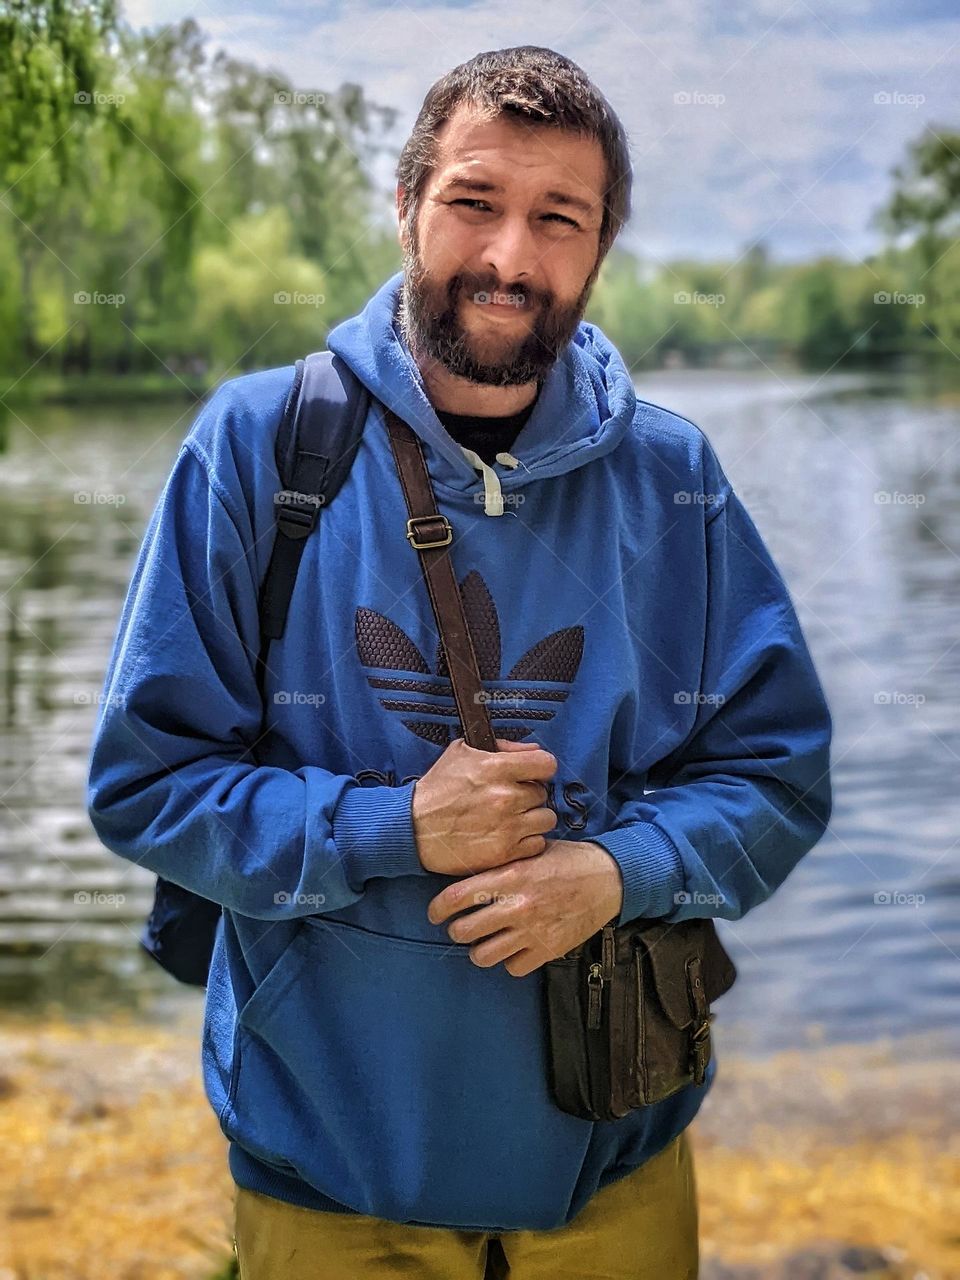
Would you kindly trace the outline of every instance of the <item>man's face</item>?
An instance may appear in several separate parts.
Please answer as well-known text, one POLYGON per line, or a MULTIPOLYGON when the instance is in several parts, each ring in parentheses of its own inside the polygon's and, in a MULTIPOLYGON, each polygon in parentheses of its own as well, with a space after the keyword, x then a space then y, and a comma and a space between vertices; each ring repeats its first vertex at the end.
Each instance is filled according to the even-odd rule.
POLYGON ((485 122, 463 104, 443 128, 439 161, 423 189, 416 225, 401 228, 404 273, 399 320, 412 353, 439 361, 449 372, 477 383, 501 386, 522 385, 543 377, 576 331, 599 269, 598 255, 606 166, 599 142, 554 129, 528 126, 503 116, 485 122))

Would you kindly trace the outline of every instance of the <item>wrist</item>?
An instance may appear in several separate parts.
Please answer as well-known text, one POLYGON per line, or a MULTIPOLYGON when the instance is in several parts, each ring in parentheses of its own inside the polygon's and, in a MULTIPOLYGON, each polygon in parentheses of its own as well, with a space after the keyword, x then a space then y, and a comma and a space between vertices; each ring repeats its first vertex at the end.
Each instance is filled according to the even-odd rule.
POLYGON ((624 887, 622 871, 616 858, 601 844, 589 840, 581 842, 590 851, 590 855, 596 860, 598 877, 602 886, 600 897, 605 911, 610 907, 604 919, 614 919, 620 915, 623 905, 624 887))

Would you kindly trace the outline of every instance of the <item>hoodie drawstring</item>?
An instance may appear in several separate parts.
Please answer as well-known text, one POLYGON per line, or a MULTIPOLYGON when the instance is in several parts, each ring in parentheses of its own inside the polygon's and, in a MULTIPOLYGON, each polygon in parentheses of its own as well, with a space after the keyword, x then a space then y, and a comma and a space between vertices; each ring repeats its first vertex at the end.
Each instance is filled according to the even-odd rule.
MULTIPOLYGON (((503 514, 503 497, 499 478, 493 468, 483 461, 476 452, 464 446, 459 446, 472 467, 482 472, 484 484, 484 513, 489 516, 498 516, 503 514)), ((500 452, 495 455, 495 460, 505 466, 515 469, 520 465, 519 460, 508 452, 500 452)))

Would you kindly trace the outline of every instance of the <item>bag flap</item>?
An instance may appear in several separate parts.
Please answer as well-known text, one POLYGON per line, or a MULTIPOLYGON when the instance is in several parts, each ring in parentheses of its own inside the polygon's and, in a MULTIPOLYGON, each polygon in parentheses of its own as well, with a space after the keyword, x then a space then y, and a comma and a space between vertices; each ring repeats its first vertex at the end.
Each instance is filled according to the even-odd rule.
POLYGON ((737 977, 736 967, 720 941, 712 920, 704 918, 682 921, 674 924, 660 922, 640 928, 634 933, 634 944, 644 950, 662 1008, 672 1024, 678 1029, 686 1028, 693 1020, 695 1011, 687 980, 686 961, 694 955, 701 957, 706 999, 710 1003, 728 990, 737 977))

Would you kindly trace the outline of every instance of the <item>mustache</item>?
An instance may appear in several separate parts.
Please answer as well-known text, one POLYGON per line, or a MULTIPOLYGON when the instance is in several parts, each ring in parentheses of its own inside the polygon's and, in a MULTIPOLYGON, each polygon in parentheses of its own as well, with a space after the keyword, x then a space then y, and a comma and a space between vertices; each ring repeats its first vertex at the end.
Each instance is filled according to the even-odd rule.
POLYGON ((479 293, 490 295, 507 295, 523 300, 517 304, 521 310, 530 310, 537 305, 550 307, 550 299, 527 285, 516 284, 512 285, 504 285, 487 277, 473 276, 458 273, 451 280, 448 286, 448 293, 452 304, 461 296, 470 297, 479 293))

